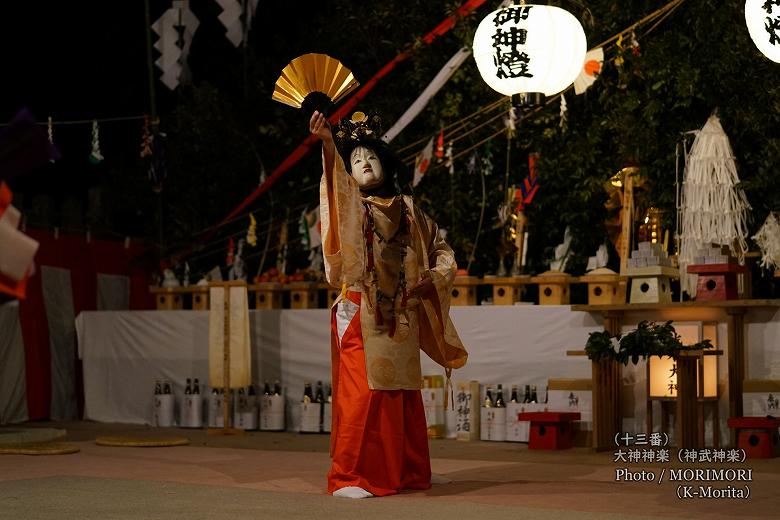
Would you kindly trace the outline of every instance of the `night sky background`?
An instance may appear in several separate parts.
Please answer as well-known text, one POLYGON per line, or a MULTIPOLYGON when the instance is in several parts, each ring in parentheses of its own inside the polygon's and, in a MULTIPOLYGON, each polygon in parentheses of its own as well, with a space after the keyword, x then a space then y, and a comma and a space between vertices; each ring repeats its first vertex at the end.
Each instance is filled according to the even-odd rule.
MULTIPOLYGON (((24 106, 40 121, 55 120, 54 139, 63 159, 12 179, 11 186, 30 226, 121 239, 127 235, 146 240, 160 257, 180 251, 237 205, 308 135, 306 119, 300 112, 271 100, 273 85, 285 64, 299 55, 317 51, 339 58, 364 83, 401 51, 417 44, 411 58, 380 82, 358 109, 379 111, 388 129, 461 45, 470 45, 475 27, 499 2, 489 1, 430 46, 421 46, 418 39, 464 2, 455 0, 315 1, 261 1, 245 49, 232 47, 218 18, 222 8, 213 0, 191 0, 190 7, 200 22, 189 55, 193 81, 171 92, 159 81, 160 69, 152 68, 161 128, 167 135, 168 177, 159 198, 147 177, 147 165, 139 157, 142 121, 106 122, 99 127, 103 163, 90 165, 91 124, 56 126, 57 121, 144 115, 150 111, 144 0, 6 2, 0 22, 3 74, 0 84, 0 123, 8 121, 24 106)), ((527 154, 540 151, 541 190, 527 213, 531 234, 529 261, 531 272, 540 272, 568 226, 575 236, 572 272, 581 272, 588 258, 605 239, 604 181, 631 161, 641 164, 648 178, 647 201, 674 215, 675 146, 683 132, 700 128, 716 107, 729 136, 754 213, 749 232, 754 233, 769 211, 780 209, 776 173, 780 167, 780 67, 759 54, 744 28, 743 0, 688 0, 648 36, 639 30, 640 53, 621 50, 625 65, 615 68, 613 48, 600 78, 584 96, 568 95, 568 126, 560 127, 557 104, 523 123, 520 137, 511 144, 511 167, 504 135, 478 148, 482 157, 490 156, 496 175, 486 177, 487 207, 478 248, 474 243, 482 192, 479 175, 465 175, 467 156, 456 162, 456 175, 430 174, 415 191, 415 200, 448 231, 460 265, 476 250, 472 275, 493 271, 502 232, 496 224, 496 208, 503 198, 504 169, 514 185, 527 176, 527 154)), ((501 98, 482 83, 473 60, 468 60, 419 117, 392 144, 398 148, 437 134, 439 129, 501 98)), ((287 225, 291 240, 298 240, 296 216, 304 208, 316 208, 320 158, 313 152, 253 205, 261 241, 270 228, 274 243, 282 226, 287 225)), ((582 20, 590 46, 611 36, 668 2, 664 0, 554 1, 582 20)), ((224 260, 228 239, 245 233, 247 222, 245 218, 220 230, 191 260, 205 271, 224 260)), ((456 153, 502 128, 499 120, 457 143, 456 153)), ((152 22, 171 5, 169 0, 150 0, 152 22)), ((307 252, 292 248, 293 266, 306 265, 307 252)))

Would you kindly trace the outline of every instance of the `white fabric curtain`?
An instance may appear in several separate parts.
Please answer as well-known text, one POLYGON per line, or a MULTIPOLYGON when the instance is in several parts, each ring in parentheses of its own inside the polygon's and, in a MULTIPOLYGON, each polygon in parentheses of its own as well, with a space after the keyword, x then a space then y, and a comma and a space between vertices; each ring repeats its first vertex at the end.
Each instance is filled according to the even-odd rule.
POLYGON ((74 309, 71 282, 70 270, 46 266, 41 267, 43 297, 49 331, 51 358, 51 403, 50 416, 52 420, 69 420, 77 418, 78 413, 75 390, 75 346, 74 309))
POLYGON ((18 302, 14 301, 0 306, 0 424, 18 423, 26 421, 28 417, 26 398, 25 355, 19 318, 19 309, 18 302))
MULTIPOLYGON (((208 311, 145 311, 139 312, 81 313, 76 321, 79 340, 80 355, 83 360, 85 393, 85 418, 105 422, 150 423, 154 380, 164 378, 171 379, 178 400, 182 397, 186 378, 198 377, 203 384, 208 379, 208 311)), ((454 307, 450 314, 471 356, 466 367, 453 373, 454 380, 536 384, 543 390, 548 377, 589 378, 591 369, 586 359, 567 357, 564 351, 583 347, 589 332, 602 329, 588 313, 572 313, 568 306, 529 306, 506 307, 454 307)), ((253 373, 255 382, 280 380, 287 398, 288 429, 295 430, 299 423, 297 403, 301 400, 305 381, 329 383, 331 375, 330 340, 330 311, 321 309, 253 311, 249 312, 253 373)), ((443 370, 428 359, 423 360, 423 374, 443 374, 443 370)))

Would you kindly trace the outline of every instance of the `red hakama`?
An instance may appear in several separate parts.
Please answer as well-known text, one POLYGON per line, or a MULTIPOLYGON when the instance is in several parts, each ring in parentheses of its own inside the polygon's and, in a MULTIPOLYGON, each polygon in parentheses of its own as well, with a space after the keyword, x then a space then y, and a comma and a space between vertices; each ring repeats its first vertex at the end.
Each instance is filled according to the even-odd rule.
POLYGON ((429 489, 431 476, 426 421, 420 390, 369 390, 360 320, 360 292, 348 291, 346 301, 334 306, 332 314, 331 335, 333 397, 333 418, 331 440, 332 465, 328 475, 328 492, 332 493, 342 487, 353 486, 362 488, 377 496, 393 495, 404 489, 429 489), (344 303, 351 308, 351 312, 336 312, 344 303))

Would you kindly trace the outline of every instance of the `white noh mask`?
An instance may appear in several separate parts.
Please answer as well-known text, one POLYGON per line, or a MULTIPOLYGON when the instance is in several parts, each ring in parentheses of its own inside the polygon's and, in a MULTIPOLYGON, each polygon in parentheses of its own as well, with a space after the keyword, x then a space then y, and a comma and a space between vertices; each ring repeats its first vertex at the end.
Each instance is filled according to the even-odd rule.
POLYGON ((363 146, 358 146, 351 152, 350 161, 353 178, 357 181, 361 189, 371 189, 380 186, 384 180, 384 174, 382 166, 377 154, 372 150, 363 146))

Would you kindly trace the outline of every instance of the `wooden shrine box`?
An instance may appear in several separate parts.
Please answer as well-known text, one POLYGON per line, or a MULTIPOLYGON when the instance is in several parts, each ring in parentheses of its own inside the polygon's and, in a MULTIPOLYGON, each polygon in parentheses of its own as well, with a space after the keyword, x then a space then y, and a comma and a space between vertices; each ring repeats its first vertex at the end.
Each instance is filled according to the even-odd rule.
POLYGON ((509 277, 486 277, 484 282, 493 284, 493 305, 512 305, 521 300, 522 286, 531 280, 531 276, 527 275, 509 277))
POLYGON ((186 290, 192 294, 192 310, 209 310, 209 286, 200 286, 196 285, 194 286, 189 286, 186 290))
POLYGON ((293 282, 289 284, 290 290, 290 307, 293 309, 313 309, 318 307, 317 297, 318 285, 316 282, 293 282))
POLYGON ((631 277, 631 284, 630 303, 672 303, 670 279, 679 277, 679 273, 678 269, 666 266, 651 266, 649 267, 643 267, 627 269, 625 275, 631 277))
POLYGON ((566 273, 558 271, 548 271, 538 276, 531 278, 530 282, 539 284, 539 305, 568 305, 570 302, 570 284, 575 283, 578 279, 566 273))
POLYGON ((560 450, 572 448, 572 422, 580 419, 580 413, 576 412, 526 412, 517 414, 519 421, 530 421, 529 450, 560 450))
POLYGON ((470 276, 456 276, 454 280, 451 292, 451 306, 472 306, 477 305, 477 287, 480 283, 480 279, 478 277, 470 276))
POLYGON ((778 429, 780 426, 780 419, 769 416, 765 417, 739 417, 729 418, 727 421, 729 428, 736 429, 738 438, 738 448, 744 450, 748 458, 774 458, 780 456, 780 437, 778 437, 778 429))
POLYGON ((580 277, 580 282, 588 283, 588 305, 600 305, 621 304, 626 302, 627 282, 627 278, 622 276, 607 268, 600 268, 592 271, 584 276, 580 277))
POLYGON ((747 272, 747 267, 733 263, 723 263, 719 264, 701 264, 689 265, 686 272, 698 275, 696 298, 697 301, 719 301, 739 299, 738 291, 737 278, 737 274, 747 272))
POLYGON ((249 290, 255 292, 255 308, 259 310, 276 309, 282 308, 282 284, 273 282, 266 282, 249 286, 249 290))
POLYGON ((157 310, 179 310, 183 309, 183 293, 182 288, 177 287, 175 288, 150 287, 150 292, 155 295, 156 305, 157 310))

